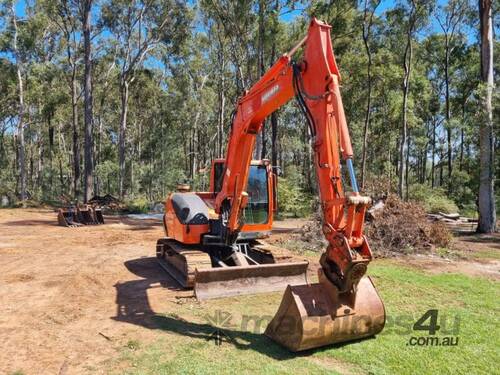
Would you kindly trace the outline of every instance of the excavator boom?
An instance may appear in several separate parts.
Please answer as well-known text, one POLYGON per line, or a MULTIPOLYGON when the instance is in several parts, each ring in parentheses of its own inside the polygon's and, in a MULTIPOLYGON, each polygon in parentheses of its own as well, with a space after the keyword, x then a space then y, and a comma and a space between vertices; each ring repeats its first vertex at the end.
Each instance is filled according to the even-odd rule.
POLYGON ((337 272, 327 272, 328 277, 334 278, 345 292, 360 279, 372 257, 371 251, 363 234, 364 216, 366 208, 371 202, 370 198, 361 196, 358 190, 352 160, 353 154, 339 87, 340 75, 333 52, 330 36, 330 26, 313 18, 306 37, 287 54, 283 55, 255 85, 240 99, 230 133, 222 188, 215 199, 215 210, 219 213, 226 211, 228 218, 226 226, 227 240, 229 244, 241 226, 242 211, 248 199, 245 189, 256 136, 262 129, 264 119, 295 96, 308 122, 315 157, 314 162, 316 169, 323 216, 323 231, 329 243, 325 261, 329 263, 329 267, 337 267, 337 272), (350 176, 352 193, 346 195, 342 181, 342 158, 350 176), (303 61, 293 63, 292 55, 304 45, 303 61))

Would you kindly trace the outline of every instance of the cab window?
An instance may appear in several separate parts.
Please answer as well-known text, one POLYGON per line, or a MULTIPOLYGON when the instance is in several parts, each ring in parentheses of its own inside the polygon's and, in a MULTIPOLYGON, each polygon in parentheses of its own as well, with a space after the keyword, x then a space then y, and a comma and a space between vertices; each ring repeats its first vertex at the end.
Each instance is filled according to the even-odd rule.
POLYGON ((249 197, 247 205, 244 210, 244 222, 247 224, 264 224, 268 222, 269 203, 268 196, 268 190, 267 171, 266 166, 260 165, 252 165, 250 168, 246 191, 249 197))

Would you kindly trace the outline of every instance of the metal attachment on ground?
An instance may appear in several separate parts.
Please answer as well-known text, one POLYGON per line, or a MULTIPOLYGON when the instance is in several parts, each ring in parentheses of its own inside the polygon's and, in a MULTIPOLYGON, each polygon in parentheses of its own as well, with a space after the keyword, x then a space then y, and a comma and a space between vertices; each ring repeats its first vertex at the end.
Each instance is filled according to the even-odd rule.
POLYGON ((58 222, 60 226, 69 227, 79 227, 85 225, 89 225, 104 224, 104 219, 101 208, 97 206, 93 207, 89 205, 83 205, 81 206, 73 206, 65 208, 60 208, 58 211, 58 222))

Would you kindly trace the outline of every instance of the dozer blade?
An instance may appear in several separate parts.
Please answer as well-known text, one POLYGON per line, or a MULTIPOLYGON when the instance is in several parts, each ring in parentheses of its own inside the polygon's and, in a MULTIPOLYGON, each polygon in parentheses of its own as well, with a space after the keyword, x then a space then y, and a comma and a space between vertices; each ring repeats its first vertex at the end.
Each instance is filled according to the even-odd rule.
POLYGON ((336 343, 360 339, 372 336, 378 333, 383 329, 385 322, 385 312, 383 304, 370 278, 364 276, 359 283, 355 294, 350 293, 338 294, 336 289, 331 283, 328 287, 322 282, 309 285, 288 286, 285 292, 280 306, 276 314, 266 329, 265 334, 275 341, 294 352, 310 349, 336 343))
POLYGON ((263 293, 283 290, 289 285, 297 285, 307 283, 306 271, 307 273, 308 261, 299 262, 266 264, 247 266, 236 266, 204 269, 195 271, 195 295, 198 300, 203 300, 249 294, 263 293))

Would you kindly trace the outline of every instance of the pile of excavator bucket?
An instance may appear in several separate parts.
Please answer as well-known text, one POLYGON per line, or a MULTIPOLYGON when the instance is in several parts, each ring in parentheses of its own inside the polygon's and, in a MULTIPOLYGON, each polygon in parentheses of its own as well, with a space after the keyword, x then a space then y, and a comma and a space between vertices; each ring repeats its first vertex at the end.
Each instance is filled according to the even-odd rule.
POLYGON ((58 222, 60 226, 69 227, 78 227, 86 225, 93 225, 104 224, 104 219, 101 208, 96 206, 84 205, 79 205, 75 206, 71 206, 66 208, 60 208, 58 211, 58 222))

